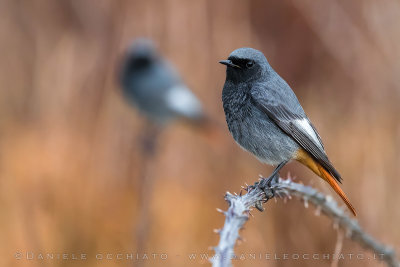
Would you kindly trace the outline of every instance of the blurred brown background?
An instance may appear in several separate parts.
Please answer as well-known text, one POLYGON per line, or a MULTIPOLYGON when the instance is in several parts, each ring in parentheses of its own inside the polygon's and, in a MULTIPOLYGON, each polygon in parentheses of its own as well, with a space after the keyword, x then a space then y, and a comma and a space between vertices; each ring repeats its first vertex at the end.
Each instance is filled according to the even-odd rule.
MULTIPOLYGON (((105 0, 57 1, 46 0, 30 1, 2 0, 0 4, 0 218, 0 266, 91 266, 96 264, 106 266, 173 266, 210 265, 200 258, 200 253, 214 253, 208 249, 218 243, 218 236, 211 231, 222 226, 224 218, 214 209, 227 207, 223 199, 225 191, 238 192, 242 184, 255 182, 259 174, 268 175, 272 170, 238 147, 229 134, 225 124, 221 101, 221 92, 225 77, 225 68, 217 63, 237 47, 250 46, 263 50, 272 65, 291 85, 323 139, 330 158, 344 178, 343 188, 358 211, 360 224, 369 232, 383 242, 395 246, 399 253, 400 233, 399 190, 400 186, 400 89, 399 85, 400 57, 400 3, 394 0, 372 1, 270 1, 212 0, 120 1, 105 0), (140 220, 138 202, 140 175, 144 165, 139 142, 145 119, 122 100, 116 79, 116 70, 122 53, 131 40, 139 36, 146 36, 155 40, 164 54, 174 63, 186 82, 204 103, 205 109, 221 124, 220 135, 211 135, 179 123, 170 126, 161 135, 156 159, 151 163, 156 183, 148 202, 148 234, 142 247, 136 248, 135 228, 140 220), (168 260, 116 260, 118 254, 167 253, 168 260), (67 253, 68 260, 38 260, 39 253, 67 253), (95 254, 112 253, 113 260, 96 260, 95 254), (87 260, 72 260, 72 254, 87 253, 87 260), (26 260, 26 252, 33 252, 35 260, 26 260), (196 260, 190 260, 188 254, 198 253, 196 260), (22 259, 16 260, 16 253, 22 253, 22 259)), ((255 212, 242 234, 245 241, 236 247, 237 254, 245 253, 289 253, 334 253, 338 233, 327 218, 314 216, 314 208, 305 209, 300 201, 268 203, 265 213, 255 212)), ((234 261, 235 266, 329 266, 332 260, 264 260, 234 261)), ((330 189, 307 169, 295 163, 286 166, 281 174, 289 173, 331 195, 330 189)), ((373 256, 351 240, 344 240, 342 253, 364 253, 365 258, 373 256)), ((346 256, 339 266, 384 266, 375 260, 351 260, 346 256)))

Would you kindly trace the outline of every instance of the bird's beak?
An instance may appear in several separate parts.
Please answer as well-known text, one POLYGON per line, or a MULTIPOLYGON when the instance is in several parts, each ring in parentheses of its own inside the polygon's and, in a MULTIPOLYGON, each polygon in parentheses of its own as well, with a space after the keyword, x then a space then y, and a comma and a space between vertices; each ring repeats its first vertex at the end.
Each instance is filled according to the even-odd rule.
POLYGON ((229 67, 238 68, 236 69, 241 69, 241 67, 237 65, 233 64, 231 60, 223 60, 219 61, 219 63, 225 65, 229 67))

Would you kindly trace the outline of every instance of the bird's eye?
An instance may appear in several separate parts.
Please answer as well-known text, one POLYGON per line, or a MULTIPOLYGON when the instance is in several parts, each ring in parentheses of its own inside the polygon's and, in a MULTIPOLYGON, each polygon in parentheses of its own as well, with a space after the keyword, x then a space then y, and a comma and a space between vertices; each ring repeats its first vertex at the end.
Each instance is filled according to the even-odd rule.
POLYGON ((246 67, 249 68, 253 67, 254 66, 254 62, 253 61, 249 61, 246 63, 246 67))

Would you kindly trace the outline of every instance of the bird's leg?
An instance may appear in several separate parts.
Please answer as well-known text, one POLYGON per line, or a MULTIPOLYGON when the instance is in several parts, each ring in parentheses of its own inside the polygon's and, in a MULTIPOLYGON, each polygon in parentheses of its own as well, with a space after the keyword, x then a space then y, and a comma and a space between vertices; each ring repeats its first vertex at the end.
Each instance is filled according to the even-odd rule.
POLYGON ((271 181, 273 180, 274 183, 277 183, 279 179, 279 172, 283 166, 287 164, 288 162, 289 161, 284 161, 280 163, 275 169, 268 179, 271 179, 270 183, 268 184, 271 185, 271 181))
POLYGON ((279 172, 282 167, 288 163, 288 161, 283 161, 278 165, 272 173, 269 178, 264 178, 260 183, 260 188, 263 189, 267 199, 268 199, 272 198, 275 194, 273 190, 272 188, 271 190, 272 183, 277 183, 279 178, 279 172))

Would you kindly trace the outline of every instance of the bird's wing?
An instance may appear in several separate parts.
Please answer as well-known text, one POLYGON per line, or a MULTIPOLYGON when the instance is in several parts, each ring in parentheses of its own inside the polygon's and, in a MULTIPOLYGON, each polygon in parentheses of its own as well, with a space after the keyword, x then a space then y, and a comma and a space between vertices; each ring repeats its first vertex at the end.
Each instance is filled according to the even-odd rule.
POLYGON ((262 111, 284 132, 291 137, 305 150, 312 155, 315 160, 323 166, 326 170, 330 172, 337 181, 341 182, 341 176, 335 169, 330 162, 326 154, 320 137, 304 112, 298 113, 292 112, 290 108, 281 101, 276 98, 276 96, 269 95, 269 91, 264 88, 258 88, 251 91, 251 98, 254 104, 262 111))

